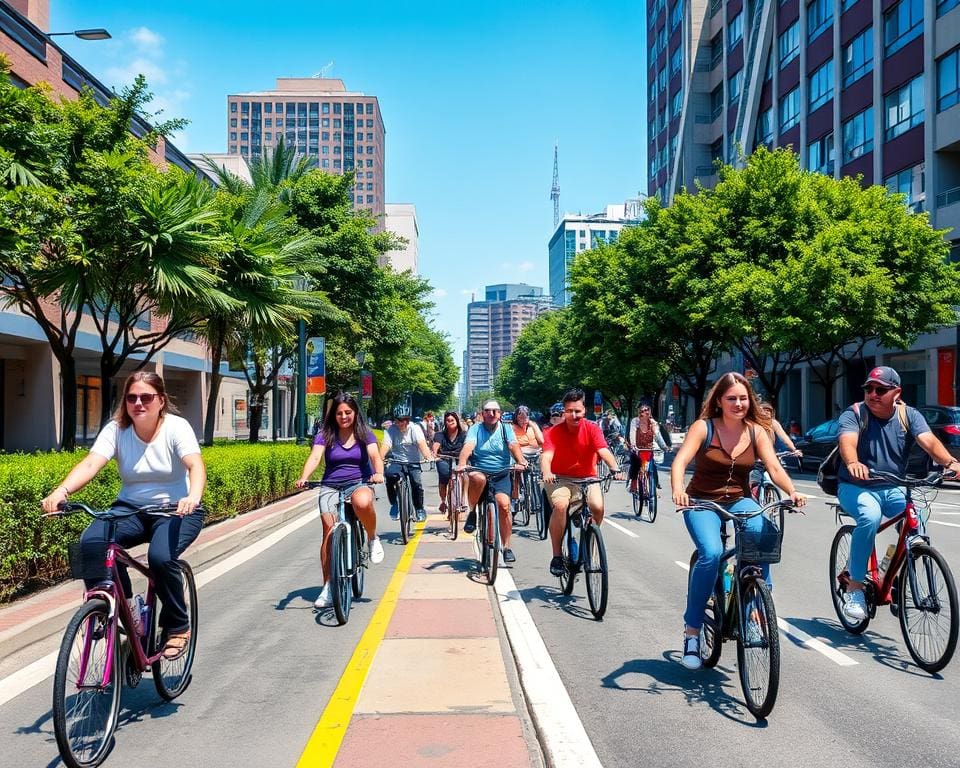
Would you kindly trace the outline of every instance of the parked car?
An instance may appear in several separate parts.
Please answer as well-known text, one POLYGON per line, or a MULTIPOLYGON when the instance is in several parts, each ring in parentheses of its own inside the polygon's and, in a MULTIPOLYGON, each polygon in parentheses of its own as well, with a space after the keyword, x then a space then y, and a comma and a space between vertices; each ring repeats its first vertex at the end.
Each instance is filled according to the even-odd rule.
MULTIPOLYGON (((803 450, 802 467, 815 472, 820 464, 838 443, 839 424, 837 419, 831 419, 816 426, 794 441, 798 449, 803 450)), ((960 459, 960 408, 951 406, 930 405, 916 408, 927 421, 932 431, 954 457, 960 459)), ((907 468, 908 474, 923 474, 930 468, 927 454, 916 444, 911 451, 907 468)))

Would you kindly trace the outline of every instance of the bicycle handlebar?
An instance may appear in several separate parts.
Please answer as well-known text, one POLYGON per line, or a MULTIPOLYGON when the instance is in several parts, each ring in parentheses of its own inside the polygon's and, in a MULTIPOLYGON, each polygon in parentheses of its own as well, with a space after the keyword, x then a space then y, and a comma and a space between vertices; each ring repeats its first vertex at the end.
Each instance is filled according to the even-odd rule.
POLYGON ((941 469, 932 471, 924 478, 914 478, 902 477, 893 473, 880 470, 870 469, 870 479, 885 481, 900 486, 912 488, 925 487, 935 487, 943 478, 951 479, 957 477, 957 473, 949 473, 941 469))
POLYGON ((734 512, 729 511, 719 504, 711 500, 691 499, 688 506, 677 507, 677 511, 704 509, 715 512, 722 520, 747 520, 765 513, 773 509, 781 508, 793 512, 797 507, 791 500, 778 500, 770 503, 754 511, 734 512))
MULTIPOLYGON (((148 505, 119 513, 112 509, 104 510, 95 509, 82 502, 63 502, 54 513, 43 513, 42 517, 67 516, 81 512, 85 512, 98 519, 108 519, 124 517, 140 513, 160 517, 176 517, 177 503, 172 502, 164 504, 148 505)), ((198 505, 193 512, 206 511, 202 505, 198 505)))
MULTIPOLYGON (((322 487, 323 485, 322 481, 306 481, 303 486, 299 486, 303 489, 313 489, 322 487)), ((369 480, 365 480, 358 483, 354 487, 361 485, 372 486, 378 484, 369 480)), ((341 487, 329 486, 330 487, 341 491, 341 487)), ((347 485, 342 488, 348 488, 351 486, 347 485)))
MULTIPOLYGON (((602 483, 605 479, 597 477, 582 478, 558 475, 554 475, 555 479, 555 482, 566 482, 583 486, 599 483, 602 483)), ((613 472, 610 474, 618 474, 613 472)))

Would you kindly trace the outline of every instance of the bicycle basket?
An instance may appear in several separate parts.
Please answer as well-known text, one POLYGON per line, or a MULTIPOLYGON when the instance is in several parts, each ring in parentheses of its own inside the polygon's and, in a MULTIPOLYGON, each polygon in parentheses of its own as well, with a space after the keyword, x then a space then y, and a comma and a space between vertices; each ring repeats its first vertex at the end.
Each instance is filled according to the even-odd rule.
POLYGON ((782 528, 764 514, 757 518, 762 521, 759 531, 742 528, 737 531, 736 540, 738 561, 742 563, 765 564, 772 564, 779 563, 781 558, 782 534, 782 528))
POLYGON ((90 581, 98 581, 107 579, 108 575, 105 563, 106 550, 102 543, 84 544, 80 541, 70 543, 68 550, 69 563, 71 577, 75 579, 82 579, 90 581))

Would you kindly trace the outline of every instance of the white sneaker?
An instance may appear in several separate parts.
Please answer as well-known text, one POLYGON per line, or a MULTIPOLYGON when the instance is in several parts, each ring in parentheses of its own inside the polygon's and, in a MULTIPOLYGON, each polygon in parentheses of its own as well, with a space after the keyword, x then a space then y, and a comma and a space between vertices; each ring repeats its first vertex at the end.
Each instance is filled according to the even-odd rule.
POLYGON ((863 590, 854 590, 846 594, 846 600, 843 607, 843 612, 846 617, 852 621, 859 622, 865 620, 868 615, 867 607, 863 590))
POLYGON ((697 670, 701 668, 702 662, 699 651, 699 636, 689 636, 684 633, 683 640, 683 652, 681 662, 685 668, 692 670, 697 670))
POLYGON ((333 603, 331 591, 329 582, 324 585, 320 594, 313 604, 316 609, 323 609, 331 607, 333 603))
POLYGON ((382 562, 384 558, 384 551, 379 537, 375 537, 368 542, 368 550, 372 564, 378 564, 382 562))

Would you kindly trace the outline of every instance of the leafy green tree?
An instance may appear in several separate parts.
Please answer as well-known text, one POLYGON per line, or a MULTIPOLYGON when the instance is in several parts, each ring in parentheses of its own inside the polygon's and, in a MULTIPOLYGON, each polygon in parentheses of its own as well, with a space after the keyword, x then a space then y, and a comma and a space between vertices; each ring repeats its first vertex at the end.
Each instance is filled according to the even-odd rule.
POLYGON ((567 344, 566 328, 571 312, 570 307, 544 314, 523 329, 511 354, 502 360, 495 383, 495 391, 513 402, 527 404, 535 409, 546 411, 575 380, 569 374, 563 360, 563 351, 567 344))

